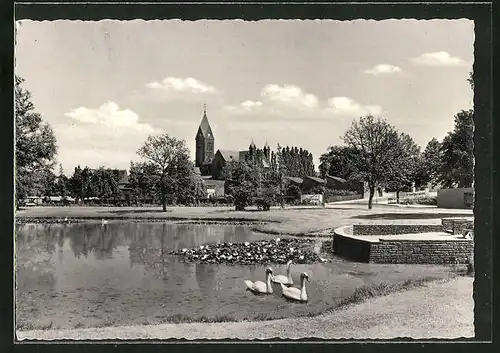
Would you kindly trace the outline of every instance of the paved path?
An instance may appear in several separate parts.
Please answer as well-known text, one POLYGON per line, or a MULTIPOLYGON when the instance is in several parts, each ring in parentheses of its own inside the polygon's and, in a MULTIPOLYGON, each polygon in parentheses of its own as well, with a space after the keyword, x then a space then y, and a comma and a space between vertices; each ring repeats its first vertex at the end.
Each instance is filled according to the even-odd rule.
POLYGON ((311 318, 298 318, 259 322, 168 324, 150 326, 138 326, 61 330, 32 331, 18 332, 18 339, 35 339, 50 340, 71 339, 75 340, 88 339, 160 339, 173 338, 200 339, 206 338, 211 339, 237 338, 244 339, 267 339, 278 337, 293 339, 311 337, 331 339, 342 338, 384 338, 411 337, 416 339, 474 337, 473 314, 474 303, 472 297, 473 279, 469 277, 460 277, 449 281, 431 283, 424 287, 373 299, 361 304, 347 307, 333 313, 311 318))

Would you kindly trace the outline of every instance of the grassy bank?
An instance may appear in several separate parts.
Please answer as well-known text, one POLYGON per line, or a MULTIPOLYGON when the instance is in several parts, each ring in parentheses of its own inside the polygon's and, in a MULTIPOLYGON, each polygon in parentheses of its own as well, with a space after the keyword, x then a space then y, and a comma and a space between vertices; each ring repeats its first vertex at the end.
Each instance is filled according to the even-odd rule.
POLYGON ((255 230, 276 235, 309 235, 329 229, 354 223, 371 223, 383 221, 419 221, 454 216, 471 216, 472 212, 461 210, 423 209, 396 208, 376 204, 372 210, 368 210, 365 205, 341 205, 323 208, 274 208, 269 211, 257 211, 253 209, 246 211, 235 211, 230 207, 169 207, 165 213, 159 208, 77 207, 33 207, 16 212, 16 218, 22 220, 54 220, 67 218, 73 221, 98 220, 105 219, 109 220, 162 221, 228 222, 233 223, 243 222, 260 224, 254 225, 255 230))

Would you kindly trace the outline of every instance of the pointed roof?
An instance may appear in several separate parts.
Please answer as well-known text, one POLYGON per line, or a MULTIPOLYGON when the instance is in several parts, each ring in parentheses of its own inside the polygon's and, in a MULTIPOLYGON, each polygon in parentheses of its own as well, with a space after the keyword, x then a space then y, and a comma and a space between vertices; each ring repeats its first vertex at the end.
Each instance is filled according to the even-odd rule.
POLYGON ((264 147, 269 147, 269 145, 267 139, 266 140, 264 147))
POLYGON ((252 140, 250 146, 250 147, 255 148, 256 146, 253 139, 252 140))
POLYGON ((204 108, 204 114, 201 123, 200 123, 198 132, 199 134, 200 130, 204 137, 213 137, 213 135, 206 113, 206 105, 204 108))

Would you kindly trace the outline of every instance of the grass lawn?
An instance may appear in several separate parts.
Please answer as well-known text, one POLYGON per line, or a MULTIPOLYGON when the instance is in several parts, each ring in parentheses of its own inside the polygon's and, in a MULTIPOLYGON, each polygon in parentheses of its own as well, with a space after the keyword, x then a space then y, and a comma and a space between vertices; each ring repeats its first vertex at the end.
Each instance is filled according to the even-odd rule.
POLYGON ((374 205, 373 210, 368 210, 366 205, 331 205, 323 208, 315 207, 288 207, 284 209, 273 208, 269 211, 259 211, 252 209, 245 211, 236 211, 231 207, 169 207, 166 212, 162 212, 160 207, 135 208, 125 207, 34 207, 21 210, 16 213, 16 218, 54 218, 105 219, 148 219, 176 221, 180 220, 235 221, 258 221, 271 223, 255 225, 255 230, 277 234, 306 235, 323 230, 356 223, 399 222, 408 223, 435 222, 441 218, 445 217, 472 216, 472 210, 455 210, 432 208, 417 208, 393 207, 385 205, 374 205))

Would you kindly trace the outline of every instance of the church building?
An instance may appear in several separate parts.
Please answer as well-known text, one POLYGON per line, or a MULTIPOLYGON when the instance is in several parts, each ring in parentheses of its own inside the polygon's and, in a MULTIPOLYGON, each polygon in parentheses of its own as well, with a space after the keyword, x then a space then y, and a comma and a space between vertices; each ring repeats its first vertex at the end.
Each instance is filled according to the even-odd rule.
MULTIPOLYGON (((242 151, 218 149, 215 153, 215 138, 208 120, 205 105, 203 116, 195 138, 196 143, 195 156, 195 167, 198 168, 203 179, 219 180, 224 179, 221 172, 224 166, 227 162, 237 162, 246 158, 249 153, 258 149, 252 140, 249 149, 242 151)), ((266 144, 263 149, 263 163, 264 167, 270 167, 270 148, 266 141, 266 144)))

